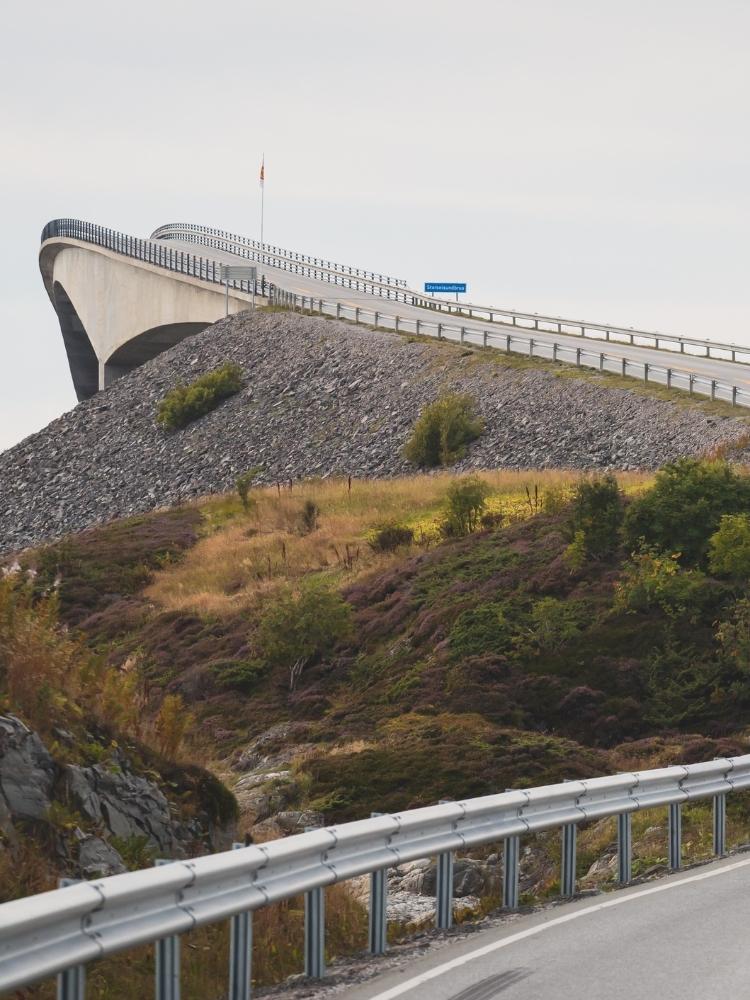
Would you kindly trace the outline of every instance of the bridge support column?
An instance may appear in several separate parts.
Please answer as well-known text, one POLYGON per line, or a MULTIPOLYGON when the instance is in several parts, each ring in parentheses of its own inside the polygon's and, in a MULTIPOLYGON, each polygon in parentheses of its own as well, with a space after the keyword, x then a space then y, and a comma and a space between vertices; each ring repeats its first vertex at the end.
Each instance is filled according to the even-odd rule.
POLYGON ((305 975, 310 978, 322 978, 325 974, 325 896, 323 887, 318 887, 305 893, 304 901, 305 923, 305 975))
POLYGON ((116 380, 132 370, 130 367, 107 363, 99 361, 99 389, 100 391, 110 386, 116 380))
POLYGON ((713 799, 713 851, 716 856, 723 856, 726 852, 726 793, 717 794, 713 799))
POLYGON ((452 852, 445 852, 438 855, 437 862, 436 897, 436 928, 446 930, 452 926, 453 912, 453 878, 454 858, 452 852))
POLYGON ((520 838, 517 834, 505 839, 504 844, 503 900, 503 906, 508 909, 514 910, 518 908, 519 902, 519 874, 520 838))
POLYGON ((562 826, 562 833, 561 876, 560 882, 561 896, 565 898, 569 898, 575 895, 576 885, 576 853, 577 825, 572 823, 562 826))
POLYGON ((669 869, 678 871, 681 867, 681 803, 678 802, 669 804, 669 820, 668 824, 669 844, 668 859, 669 857, 669 869))
POLYGON ((628 884, 632 879, 632 818, 630 813, 622 813, 617 816, 618 828, 618 880, 620 884, 628 884))

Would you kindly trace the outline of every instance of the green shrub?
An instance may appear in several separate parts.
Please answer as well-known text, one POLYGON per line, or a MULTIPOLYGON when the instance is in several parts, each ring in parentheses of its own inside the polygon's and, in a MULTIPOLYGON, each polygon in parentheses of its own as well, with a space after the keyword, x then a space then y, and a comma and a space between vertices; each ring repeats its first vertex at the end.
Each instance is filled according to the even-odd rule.
POLYGON ((545 651, 556 651, 575 638, 580 633, 579 610, 577 606, 553 597, 545 597, 536 601, 531 608, 530 619, 529 638, 538 649, 545 651))
POLYGON ((394 521, 387 521, 374 526, 368 539, 369 546, 376 552, 392 552, 403 546, 411 545, 415 534, 411 528, 394 521))
POLYGON ((269 663, 288 667, 290 671, 290 688, 294 686, 305 665, 316 656, 323 656, 331 652, 338 643, 349 636, 352 630, 352 609, 324 580, 312 579, 297 592, 290 590, 280 595, 265 611, 259 624, 259 641, 269 663))
POLYGON ((448 488, 446 501, 447 513, 440 530, 448 537, 461 536, 475 531, 479 524, 484 510, 487 497, 492 493, 489 484, 477 476, 467 476, 453 481, 448 488))
POLYGON ((242 386, 242 369, 235 364, 227 363, 219 368, 200 377, 188 385, 178 384, 164 396, 159 405, 156 419, 159 424, 170 430, 183 427, 216 408, 222 400, 238 392, 242 386))
POLYGON ((666 555, 652 549, 646 549, 634 555, 624 567, 622 577, 616 586, 613 606, 616 611, 646 611, 656 608, 673 618, 687 615, 691 619, 695 619, 708 598, 705 575, 698 570, 681 568, 678 554, 666 555))
POLYGON ((260 660, 253 659, 244 661, 232 660, 216 661, 209 665, 219 687, 226 690, 236 690, 245 693, 251 693, 269 672, 269 665, 260 660))
POLYGON ((620 529, 623 519, 622 497, 615 477, 611 475, 582 479, 575 488, 571 505, 571 528, 574 539, 581 531, 586 555, 593 558, 600 558, 611 554, 618 547, 620 529))
POLYGON ((421 467, 433 467, 452 464, 465 455, 466 447, 483 432, 484 422, 475 415, 475 405, 472 397, 466 394, 450 394, 426 406, 415 423, 411 436, 404 448, 404 454, 407 460, 421 467))
POLYGON ((518 628, 512 617, 508 615, 506 607, 500 603, 487 603, 464 611, 458 616, 451 629, 448 639, 452 653, 459 658, 489 654, 504 654, 511 650, 518 628))
POLYGON ((657 474, 654 487, 631 504, 625 515, 624 527, 625 539, 634 550, 642 541, 663 551, 679 553, 685 563, 696 565, 704 564, 711 536, 718 530, 722 515, 750 512, 750 478, 741 474, 725 461, 701 461, 693 459, 682 459, 665 467, 657 474))
POLYGON ((716 631, 716 637, 723 656, 729 662, 743 675, 750 673, 750 599, 742 598, 737 601, 732 609, 731 615, 727 620, 719 622, 716 631))
POLYGON ((721 517, 719 528, 709 539, 708 561, 711 572, 718 576, 724 576, 739 580, 748 580, 750 576, 750 516, 746 514, 728 514, 721 517))

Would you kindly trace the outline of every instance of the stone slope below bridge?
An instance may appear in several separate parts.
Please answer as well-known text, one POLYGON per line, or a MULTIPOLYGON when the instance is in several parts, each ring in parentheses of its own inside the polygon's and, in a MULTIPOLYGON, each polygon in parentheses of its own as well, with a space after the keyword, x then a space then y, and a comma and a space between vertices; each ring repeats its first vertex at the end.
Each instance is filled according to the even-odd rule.
POLYGON ((421 408, 446 390, 473 394, 487 428, 456 469, 558 467, 589 469, 655 468, 683 454, 696 454, 741 437, 748 425, 617 388, 556 375, 545 369, 504 367, 501 359, 454 346, 425 343, 332 321, 278 312, 231 316, 171 349, 0 455, 0 551, 7 552, 106 520, 233 488, 236 476, 252 466, 263 466, 259 481, 271 482, 309 476, 391 476, 411 471, 400 451, 421 408), (245 389, 206 416, 177 433, 166 433, 154 421, 159 400, 178 381, 188 382, 228 361, 239 363, 245 372, 245 389))

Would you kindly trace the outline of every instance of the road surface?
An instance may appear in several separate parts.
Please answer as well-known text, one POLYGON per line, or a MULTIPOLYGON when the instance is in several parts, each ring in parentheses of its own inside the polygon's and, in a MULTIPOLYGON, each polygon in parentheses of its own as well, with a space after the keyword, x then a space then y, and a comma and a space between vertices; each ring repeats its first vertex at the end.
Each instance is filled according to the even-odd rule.
POLYGON ((735 856, 701 868, 675 874, 651 883, 551 908, 479 934, 412 963, 405 971, 387 973, 346 993, 348 1000, 514 1000, 741 1000, 750 999, 750 950, 746 938, 750 908, 750 857, 735 856))
MULTIPOLYGON (((699 349, 687 347, 684 354, 666 347, 659 349, 595 337, 544 331, 535 331, 496 322, 491 324, 477 319, 464 319, 362 292, 266 265, 258 266, 258 278, 262 276, 286 290, 301 295, 318 297, 367 310, 379 309, 383 314, 406 319, 418 318, 431 322, 441 321, 448 325, 464 325, 468 342, 481 342, 481 331, 491 329, 499 334, 509 332, 515 336, 533 336, 537 343, 557 341, 574 349, 579 347, 592 351, 603 350, 608 356, 665 367, 669 365, 683 371, 733 384, 750 391, 750 365, 714 357, 709 359, 688 352, 699 349)), ((164 240, 158 241, 174 248, 223 262, 248 264, 249 260, 237 256, 228 251, 200 246, 188 241, 164 240)), ((724 340, 720 331, 715 331, 714 340, 724 340)))

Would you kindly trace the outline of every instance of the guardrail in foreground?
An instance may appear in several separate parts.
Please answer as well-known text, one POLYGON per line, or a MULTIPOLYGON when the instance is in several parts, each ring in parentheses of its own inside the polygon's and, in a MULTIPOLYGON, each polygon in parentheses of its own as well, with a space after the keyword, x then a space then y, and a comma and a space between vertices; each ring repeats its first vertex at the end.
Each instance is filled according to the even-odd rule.
MULTIPOLYGON (((750 365, 750 347, 735 344, 560 317, 462 302, 455 303, 409 289, 405 281, 357 269, 350 268, 264 244, 263 249, 263 262, 300 274, 420 307, 436 310, 457 317, 464 316, 471 320, 483 317, 490 322, 536 331, 644 346, 684 353, 695 353, 686 349, 695 348, 705 357, 750 365)), ((257 260, 261 258, 259 241, 209 227, 183 223, 161 226, 152 235, 151 239, 176 239, 199 243, 257 260)))
POLYGON ((314 978, 324 975, 324 887, 358 876, 371 874, 369 951, 380 954, 386 949, 386 869, 411 860, 437 856, 437 927, 448 928, 452 923, 453 853, 477 846, 504 843, 503 902, 508 909, 518 908, 520 841, 522 835, 562 828, 561 894, 573 896, 576 885, 576 830, 581 823, 617 815, 619 883, 632 880, 631 821, 633 812, 654 807, 668 806, 670 869, 681 867, 681 804, 687 801, 713 799, 714 855, 726 853, 726 794, 750 787, 750 755, 695 764, 575 781, 437 805, 311 831, 282 840, 184 861, 162 862, 157 868, 69 885, 54 891, 0 905, 0 990, 9 991, 57 974, 60 1000, 84 1000, 86 963, 146 943, 156 942, 156 997, 160 1000, 179 1000, 179 935, 200 926, 230 919, 229 999, 246 1000, 250 996, 252 912, 270 904, 305 894, 305 972, 314 978))
POLYGON ((408 334, 425 335, 475 346, 489 347, 527 356, 573 364, 657 384, 728 402, 734 406, 750 407, 750 389, 738 385, 669 366, 664 366, 580 347, 574 347, 567 343, 535 337, 522 331, 514 332, 506 328, 501 331, 480 326, 462 325, 387 314, 379 310, 347 306, 338 301, 300 295, 276 287, 268 300, 273 304, 355 322, 408 334))
MULTIPOLYGON (((145 240, 97 225, 79 220, 63 218, 50 221, 42 231, 41 242, 55 238, 69 238, 83 241, 170 271, 224 286, 226 282, 221 277, 221 262, 171 248, 150 240, 145 240)), ((253 295, 253 282, 231 279, 228 287, 246 294, 253 295)), ((265 296, 272 286, 263 278, 255 281, 255 294, 265 296)))

